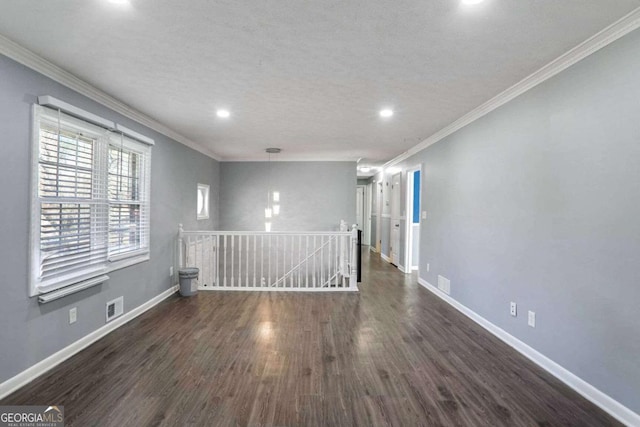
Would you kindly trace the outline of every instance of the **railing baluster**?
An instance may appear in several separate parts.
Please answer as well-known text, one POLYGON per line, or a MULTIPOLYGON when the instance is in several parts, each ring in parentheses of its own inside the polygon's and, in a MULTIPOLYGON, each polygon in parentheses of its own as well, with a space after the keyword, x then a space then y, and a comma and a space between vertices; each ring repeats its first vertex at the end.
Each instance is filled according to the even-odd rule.
POLYGON ((345 250, 344 252, 345 244, 345 236, 340 236, 340 240, 341 250, 340 254, 341 260, 341 267, 342 288, 346 287, 346 274, 344 264, 345 266, 345 250))
POLYGON ((320 263, 321 267, 320 282, 320 287, 324 287, 324 249, 325 251, 324 242, 324 236, 322 236, 321 239, 321 259, 320 263))
POLYGON ((304 258, 308 261, 305 263, 304 282, 304 287, 307 288, 309 287, 309 237, 308 233, 305 237, 305 245, 306 249, 305 252, 305 256, 304 258))
POLYGON ((215 276, 214 274, 215 280, 215 286, 218 287, 220 286, 219 275, 219 234, 216 234, 215 239, 215 271, 215 276))
MULTIPOLYGON (((283 276, 286 272, 286 246, 287 236, 283 234, 282 239, 282 248, 283 260, 282 258, 283 276)), ((286 279, 284 276, 282 282, 282 287, 286 287, 286 279)), ((277 275, 276 280, 280 282, 280 275, 277 275)))
POLYGON ((234 287, 236 286, 235 275, 235 235, 231 235, 231 286, 234 287))
POLYGON ((227 242, 228 244, 227 234, 225 234, 224 237, 224 263, 223 267, 224 271, 224 279, 223 286, 227 287, 227 255, 228 249, 227 242))
POLYGON ((256 287, 256 270, 257 250, 257 237, 255 234, 253 237, 253 287, 256 287))
MULTIPOLYGON (((302 287, 301 283, 302 269, 301 262, 303 262, 302 253, 302 235, 298 235, 298 270, 298 277, 297 286, 298 288, 302 287)), ((305 265, 306 263, 306 256, 304 259, 305 265)))
POLYGON ((293 236, 288 236, 288 240, 290 241, 290 249, 289 253, 290 265, 289 271, 292 271, 289 275, 289 281, 290 287, 293 287, 293 271, 290 270, 292 270, 294 266, 293 262, 294 242, 293 236))
POLYGON ((338 242, 337 235, 334 239, 335 264, 334 266, 335 282, 335 286, 338 287, 339 285, 339 259, 338 242))
MULTIPOLYGON (((269 271, 268 282, 268 286, 271 286, 272 282, 272 268, 271 270, 272 261, 271 263, 273 247, 272 242, 272 235, 269 235, 269 264, 268 262, 269 271)), ((276 260, 276 267, 277 265, 277 253, 275 254, 276 260)))
POLYGON ((237 244, 239 245, 238 252, 238 277, 237 286, 242 286, 242 235, 238 236, 239 243, 237 244))
POLYGON ((249 276, 249 261, 250 255, 249 250, 250 246, 249 239, 249 235, 247 235, 246 238, 246 263, 245 268, 246 266, 245 282, 245 286, 250 287, 249 276))
POLYGON ((199 235, 196 239, 196 244, 195 261, 195 267, 200 267, 200 265, 198 262, 198 256, 199 254, 201 259, 202 258, 201 249, 198 248, 201 247, 201 243, 202 237, 200 236, 199 235))

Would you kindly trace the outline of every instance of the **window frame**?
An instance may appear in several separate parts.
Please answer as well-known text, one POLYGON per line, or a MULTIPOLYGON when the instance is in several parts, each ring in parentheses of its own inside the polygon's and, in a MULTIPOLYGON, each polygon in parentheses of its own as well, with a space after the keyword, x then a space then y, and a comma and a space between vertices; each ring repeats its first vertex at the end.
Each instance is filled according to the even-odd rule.
POLYGON ((210 185, 201 183, 197 183, 196 206, 196 220, 205 220, 210 219, 210 185), (199 199, 202 193, 202 203, 203 210, 199 209, 199 199))
POLYGON ((97 116, 60 102, 64 106, 69 106, 72 111, 35 104, 32 110, 32 122, 30 176, 31 176, 30 190, 31 196, 29 252, 29 271, 28 280, 30 297, 38 296, 100 277, 109 272, 149 260, 150 256, 150 193, 151 147, 154 141, 144 137, 145 141, 127 135, 114 124, 109 129, 99 125, 109 121, 96 122, 97 116), (62 204, 69 198, 53 197, 41 197, 40 188, 40 175, 41 129, 54 121, 54 116, 58 121, 59 127, 57 131, 65 130, 81 134, 93 140, 91 179, 91 198, 85 200, 91 205, 90 222, 91 233, 105 239, 106 249, 102 249, 95 255, 91 255, 96 249, 92 241, 90 256, 95 256, 98 261, 84 268, 51 275, 45 278, 41 277, 42 254, 41 245, 41 229, 42 225, 41 210, 42 204, 62 204), (113 256, 109 256, 109 215, 110 199, 108 193, 108 155, 114 136, 141 151, 145 164, 139 178, 142 195, 140 199, 140 212, 147 216, 141 231, 145 238, 139 250, 113 256), (98 213, 102 209, 106 209, 106 217, 98 213), (94 232, 94 226, 100 230, 94 232))

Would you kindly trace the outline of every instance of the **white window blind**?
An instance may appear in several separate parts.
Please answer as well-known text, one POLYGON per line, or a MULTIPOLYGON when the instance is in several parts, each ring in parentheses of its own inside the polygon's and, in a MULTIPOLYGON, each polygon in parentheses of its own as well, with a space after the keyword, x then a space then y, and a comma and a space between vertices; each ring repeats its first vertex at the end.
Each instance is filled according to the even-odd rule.
POLYGON ((147 146, 131 140, 121 135, 113 135, 109 145, 108 156, 108 187, 109 209, 109 259, 113 261, 140 252, 148 252, 149 230, 149 200, 150 150, 147 146))
POLYGON ((150 146, 49 108, 34 106, 31 251, 30 295, 45 293, 95 277, 117 266, 117 261, 130 260, 134 257, 148 257, 149 239, 150 146))

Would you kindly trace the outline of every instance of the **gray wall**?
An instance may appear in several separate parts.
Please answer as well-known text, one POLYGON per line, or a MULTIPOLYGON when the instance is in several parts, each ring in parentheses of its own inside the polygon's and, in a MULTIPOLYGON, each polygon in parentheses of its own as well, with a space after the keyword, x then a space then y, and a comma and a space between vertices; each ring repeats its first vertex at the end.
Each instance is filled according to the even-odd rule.
POLYGON ((137 307, 170 287, 169 268, 173 263, 177 223, 183 223, 187 229, 212 229, 218 225, 219 163, 211 159, 115 113, 96 103, 5 57, 0 55, 0 132, 2 143, 3 166, 0 170, 0 182, 4 182, 0 212, 0 287, 2 294, 0 301, 0 382, 4 381, 105 324, 105 302, 123 295, 125 312, 137 307), (151 257, 149 261, 111 273, 109 282, 45 305, 39 305, 36 298, 28 298, 28 257, 30 150, 31 106, 38 96, 47 94, 114 121, 155 139, 156 144, 152 151, 151 204, 151 257), (196 182, 211 184, 211 220, 196 221, 196 182), (68 309, 78 307, 78 322, 72 325, 68 325, 68 309))
POLYGON ((272 231, 330 231, 339 229, 340 220, 344 219, 350 225, 355 223, 356 209, 356 162, 271 162, 271 166, 266 162, 222 162, 221 167, 221 185, 220 202, 222 207, 220 225, 221 230, 248 231, 264 231, 264 208, 266 207, 269 176, 272 188, 280 191, 281 204, 281 214, 272 221, 272 231))
POLYGON ((452 297, 633 410, 640 413, 640 317, 637 312, 640 299, 640 220, 640 31, 635 31, 479 120, 403 162, 403 169, 422 164, 422 207, 428 214, 421 227, 420 256, 420 277, 435 285, 439 274, 450 279, 452 297), (536 311, 536 328, 527 327, 527 310, 536 311), (518 302, 519 314, 516 319, 509 316, 509 301, 518 302), (431 264, 430 272, 426 273, 426 262, 431 264))

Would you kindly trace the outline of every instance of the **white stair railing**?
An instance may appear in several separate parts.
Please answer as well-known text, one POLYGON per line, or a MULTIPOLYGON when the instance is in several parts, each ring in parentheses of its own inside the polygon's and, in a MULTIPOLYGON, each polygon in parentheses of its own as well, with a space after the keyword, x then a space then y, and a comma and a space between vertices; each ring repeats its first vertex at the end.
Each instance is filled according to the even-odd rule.
POLYGON ((200 269, 198 284, 199 290, 328 291, 357 291, 357 230, 330 232, 241 232, 219 231, 185 231, 180 223, 178 235, 178 267, 196 267, 200 269))

